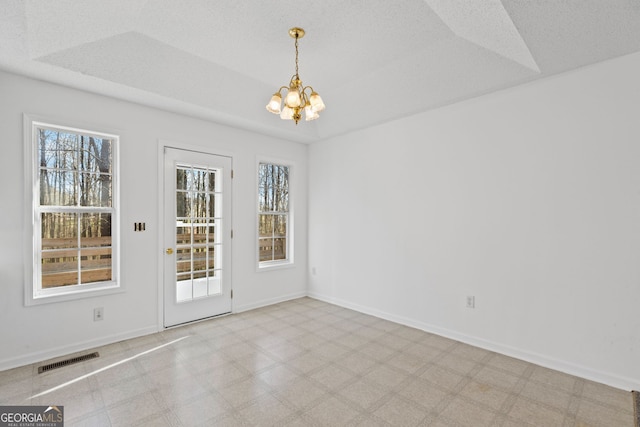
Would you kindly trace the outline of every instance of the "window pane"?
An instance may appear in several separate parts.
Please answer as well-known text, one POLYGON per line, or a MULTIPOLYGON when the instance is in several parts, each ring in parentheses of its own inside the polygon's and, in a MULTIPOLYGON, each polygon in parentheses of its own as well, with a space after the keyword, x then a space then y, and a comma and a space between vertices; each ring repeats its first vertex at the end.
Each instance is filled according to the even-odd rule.
POLYGON ((77 215, 74 213, 41 213, 41 224, 42 250, 48 249, 71 248, 78 246, 77 231, 77 215))
POLYGON ((274 216, 272 215, 261 214, 259 217, 259 237, 270 237, 273 235, 274 225, 274 216))
POLYGON ((75 285, 79 284, 78 267, 78 254, 77 250, 68 250, 64 251, 46 251, 42 253, 41 262, 41 287, 44 289, 62 286, 75 285))
POLYGON ((80 253, 81 273, 80 275, 82 284, 99 282, 112 280, 112 253, 111 248, 107 247, 108 248, 90 249, 83 249, 80 253))
POLYGON ((285 237, 287 234, 287 215, 277 215, 273 217, 274 223, 274 229, 273 233, 275 237, 285 237))
POLYGON ((286 246, 286 238, 275 238, 277 239, 273 239, 273 260, 283 260, 287 259, 286 246))
POLYGON ((78 144, 77 135, 50 129, 38 129, 38 139, 39 163, 40 167, 72 170, 77 169, 77 158, 78 144))
POLYGON ((79 135, 78 170, 89 172, 107 174, 111 174, 111 140, 99 138, 93 136, 83 135, 79 135))
POLYGON ((284 212, 288 211, 288 184, 289 168, 286 166, 267 164, 260 164, 259 171, 259 207, 260 211, 277 211, 284 212))
POLYGON ((40 204, 43 206, 73 206, 77 205, 77 188, 76 184, 77 174, 71 171, 58 170, 52 169, 40 169, 40 204))
POLYGON ((80 206, 111 207, 112 179, 111 175, 104 174, 84 173, 80 175, 80 206))
POLYGON ((81 247, 100 247, 111 246, 112 242, 111 217, 111 213, 84 213, 81 218, 81 237, 80 239, 81 247))
POLYGON ((273 238, 259 238, 259 262, 265 261, 269 261, 273 259, 273 238))

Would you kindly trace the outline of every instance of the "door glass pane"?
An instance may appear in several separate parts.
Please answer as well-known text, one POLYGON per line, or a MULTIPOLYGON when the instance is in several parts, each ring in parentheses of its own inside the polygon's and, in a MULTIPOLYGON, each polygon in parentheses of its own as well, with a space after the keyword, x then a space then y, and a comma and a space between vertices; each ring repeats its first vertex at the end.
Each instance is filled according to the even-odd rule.
POLYGON ((218 252, 216 249, 216 246, 210 246, 209 248, 208 246, 207 257, 207 268, 209 269, 213 269, 215 268, 217 264, 216 260, 216 256, 218 252))
POLYGON ((183 247, 176 250, 176 268, 177 274, 185 273, 189 273, 192 271, 191 264, 191 247, 183 247))
POLYGON ((206 270, 207 255, 206 251, 206 247, 195 247, 192 251, 193 262, 192 269, 193 272, 200 272, 206 270))
POLYGON ((193 227, 193 242, 195 245, 202 244, 206 244, 208 241, 208 228, 205 223, 196 223, 193 227))
POLYGON ((216 217, 216 213, 221 211, 222 195, 220 194, 215 194, 211 193, 213 194, 209 194, 209 203, 208 210, 209 208, 208 215, 210 217, 216 217))
POLYGON ((187 178, 189 171, 189 170, 183 167, 178 166, 176 170, 176 189, 179 190, 186 190, 187 188, 187 178))
POLYGON ((216 295, 221 294, 222 289, 221 288, 221 277, 222 273, 221 270, 217 270, 208 272, 208 295, 216 295))
POLYGON ((176 259, 177 285, 176 298, 178 302, 185 302, 198 298, 221 294, 220 270, 215 270, 216 266, 222 266, 221 257, 222 251, 217 250, 216 246, 219 239, 217 235, 221 219, 214 219, 215 214, 222 211, 222 193, 214 193, 216 186, 222 186, 222 177, 220 170, 186 166, 176 167, 176 244, 176 259))
POLYGON ((182 221, 178 221, 176 228, 176 244, 178 245, 191 244, 191 224, 186 224, 182 221))

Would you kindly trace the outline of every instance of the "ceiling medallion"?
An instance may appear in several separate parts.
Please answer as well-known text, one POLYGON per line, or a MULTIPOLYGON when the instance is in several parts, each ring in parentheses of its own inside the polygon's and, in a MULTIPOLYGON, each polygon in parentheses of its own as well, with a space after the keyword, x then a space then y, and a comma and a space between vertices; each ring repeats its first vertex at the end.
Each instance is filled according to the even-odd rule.
POLYGON ((292 77, 288 86, 282 86, 272 97, 266 108, 270 112, 274 114, 279 114, 281 119, 286 120, 295 120, 296 126, 302 115, 301 113, 304 109, 305 117, 305 121, 316 120, 319 116, 319 112, 324 110, 325 106, 319 94, 315 92, 311 86, 303 86, 298 70, 298 39, 304 37, 305 32, 302 28, 294 27, 289 30, 289 35, 295 39, 295 73, 292 77), (283 89, 287 89, 287 93, 284 100, 284 108, 282 108, 282 97, 281 93, 283 89))

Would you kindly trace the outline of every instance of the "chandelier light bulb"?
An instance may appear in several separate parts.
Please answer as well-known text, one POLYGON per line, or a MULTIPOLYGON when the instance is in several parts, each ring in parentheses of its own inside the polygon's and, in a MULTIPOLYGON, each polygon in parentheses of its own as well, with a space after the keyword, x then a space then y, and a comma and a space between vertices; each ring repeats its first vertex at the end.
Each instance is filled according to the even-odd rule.
POLYGON ((284 120, 292 120, 294 115, 294 110, 288 106, 286 105, 285 105, 280 114, 280 118, 284 120))
POLYGON ((305 121, 311 121, 316 119, 319 118, 319 114, 314 110, 309 102, 308 101, 304 109, 305 113, 305 121))
POLYGON ((319 94, 315 92, 312 92, 310 98, 311 107, 315 112, 319 112, 325 110, 325 106, 319 94))
POLYGON ((301 98, 299 92, 294 88, 290 88, 287 94, 285 99, 285 103, 288 107, 293 108, 300 107, 301 103, 301 98))
POLYGON ((270 112, 274 114, 280 114, 281 110, 281 105, 282 99, 280 93, 276 92, 272 97, 269 103, 267 104, 266 109, 270 112))

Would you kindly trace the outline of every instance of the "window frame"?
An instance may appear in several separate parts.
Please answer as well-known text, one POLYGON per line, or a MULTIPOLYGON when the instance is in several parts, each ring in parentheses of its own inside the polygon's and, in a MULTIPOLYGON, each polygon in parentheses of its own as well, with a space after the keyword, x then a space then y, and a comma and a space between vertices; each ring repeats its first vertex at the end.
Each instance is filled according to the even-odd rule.
MULTIPOLYGON (((25 193, 25 212, 30 212, 31 219, 25 222, 25 236, 30 236, 25 247, 25 280, 24 290, 26 306, 58 302, 118 293, 124 291, 120 278, 120 222, 119 149, 120 135, 103 130, 96 126, 71 126, 60 120, 49 119, 25 114, 23 118, 24 129, 25 193), (41 242, 40 169, 38 139, 38 130, 42 128, 111 139, 111 182, 112 192, 110 214, 111 212, 111 255, 112 275, 111 280, 99 282, 58 287, 44 290, 41 286, 41 265, 42 247, 41 242)), ((94 212, 104 212, 103 207, 92 210, 90 206, 79 211, 94 212)))
POLYGON ((295 220, 294 197, 295 189, 294 182, 295 164, 289 160, 267 157, 258 157, 256 163, 255 172, 256 176, 255 185, 255 195, 256 211, 255 224, 256 228, 255 235, 256 267, 257 271, 264 271, 283 268, 289 268, 294 267, 294 226, 295 220), (288 206, 286 236, 286 259, 278 260, 260 261, 260 236, 259 223, 261 213, 259 199, 260 176, 259 172, 261 164, 270 164, 289 168, 288 175, 288 206))

